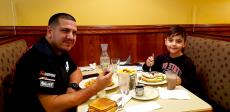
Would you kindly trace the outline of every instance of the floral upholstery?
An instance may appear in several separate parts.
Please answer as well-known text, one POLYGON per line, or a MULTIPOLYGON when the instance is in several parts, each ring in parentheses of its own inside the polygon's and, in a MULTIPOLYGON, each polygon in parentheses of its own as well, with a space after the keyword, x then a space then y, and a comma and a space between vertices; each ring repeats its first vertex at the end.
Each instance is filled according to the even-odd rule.
MULTIPOLYGON (((12 82, 12 78, 13 72, 15 68, 16 63, 21 56, 26 50, 27 49, 27 45, 25 40, 17 40, 15 41, 0 45, 0 111, 2 111, 4 103, 3 103, 6 98, 7 94, 5 93, 9 93, 11 91, 10 87, 12 82)), ((6 99, 5 101, 7 101, 6 99)))
POLYGON ((185 49, 185 54, 191 58, 194 62, 196 66, 199 79, 202 81, 202 85, 207 96, 216 103, 227 110, 230 110, 230 42, 226 41, 217 40, 204 38, 196 37, 189 36, 187 40, 187 46, 185 49))

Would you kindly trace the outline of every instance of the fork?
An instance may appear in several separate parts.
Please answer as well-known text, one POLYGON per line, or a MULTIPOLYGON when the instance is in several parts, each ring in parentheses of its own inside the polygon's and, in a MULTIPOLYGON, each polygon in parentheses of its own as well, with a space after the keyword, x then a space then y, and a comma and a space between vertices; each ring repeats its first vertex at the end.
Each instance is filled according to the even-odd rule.
POLYGON ((121 97, 117 99, 116 102, 118 106, 117 109, 118 110, 122 108, 122 104, 121 100, 122 102, 122 97, 121 97), (120 104, 120 102, 121 102, 121 103, 120 104))
MULTIPOLYGON (((150 74, 152 70, 151 69, 153 65, 152 65, 149 70, 149 72, 150 74)), ((152 56, 154 62, 154 53, 152 53, 152 56)))

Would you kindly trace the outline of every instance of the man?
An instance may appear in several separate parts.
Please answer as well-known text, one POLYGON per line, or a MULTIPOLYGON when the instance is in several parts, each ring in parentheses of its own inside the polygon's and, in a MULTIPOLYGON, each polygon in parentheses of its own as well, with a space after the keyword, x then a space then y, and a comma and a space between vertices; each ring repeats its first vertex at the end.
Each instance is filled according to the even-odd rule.
POLYGON ((82 75, 79 69, 73 62, 67 52, 71 50, 75 43, 77 34, 76 20, 71 15, 64 13, 57 13, 51 17, 48 24, 47 33, 45 38, 41 38, 39 42, 26 52, 16 65, 16 69, 13 86, 14 103, 14 107, 15 111, 20 112, 45 112, 43 111, 52 112, 76 111, 76 106, 88 100, 92 96, 107 86, 111 80, 112 72, 104 76, 99 76, 96 82, 93 86, 83 89, 79 89, 78 84, 82 79, 82 75))

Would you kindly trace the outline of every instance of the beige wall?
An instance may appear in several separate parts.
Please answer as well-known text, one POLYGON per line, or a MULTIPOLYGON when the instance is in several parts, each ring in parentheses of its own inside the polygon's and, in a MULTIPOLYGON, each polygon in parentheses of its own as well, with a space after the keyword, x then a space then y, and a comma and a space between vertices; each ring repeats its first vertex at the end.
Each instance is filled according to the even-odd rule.
POLYGON ((11 5, 11 1, 9 0, 0 0, 0 25, 3 26, 13 26, 14 24, 13 18, 14 19, 11 5))
MULTIPOLYGON (((36 26, 47 25, 48 20, 51 15, 57 12, 66 12, 71 14, 76 17, 79 25, 145 25, 168 24, 191 24, 196 23, 201 24, 230 23, 230 0, 14 0, 14 5, 16 18, 15 18, 17 26, 36 26)), ((0 25, 12 25, 12 21, 9 20, 13 17, 8 13, 3 13, 4 19, 0 19, 0 25)), ((1 5, 0 10, 11 10, 10 7, 1 5)), ((0 0, 0 3, 5 2, 10 0, 0 0)), ((2 16, 1 12, 0 15, 2 16)))
POLYGON ((214 23, 219 24, 230 24, 230 0, 196 0, 197 13, 196 20, 197 18, 197 23, 204 24, 210 24, 214 23))

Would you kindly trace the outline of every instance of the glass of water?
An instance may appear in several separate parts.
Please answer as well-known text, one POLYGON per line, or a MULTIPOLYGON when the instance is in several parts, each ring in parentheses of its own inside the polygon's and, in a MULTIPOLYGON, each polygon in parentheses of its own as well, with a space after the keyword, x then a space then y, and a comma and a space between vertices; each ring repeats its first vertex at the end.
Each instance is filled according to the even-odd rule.
POLYGON ((118 58, 112 58, 111 61, 111 71, 115 73, 116 72, 117 72, 120 62, 120 59, 118 58))
POLYGON ((120 105, 122 105, 120 109, 124 110, 125 100, 124 98, 127 97, 125 96, 129 94, 129 86, 130 78, 128 73, 119 73, 118 71, 118 76, 119 88, 122 95, 122 101, 121 99, 122 104, 120 105))

